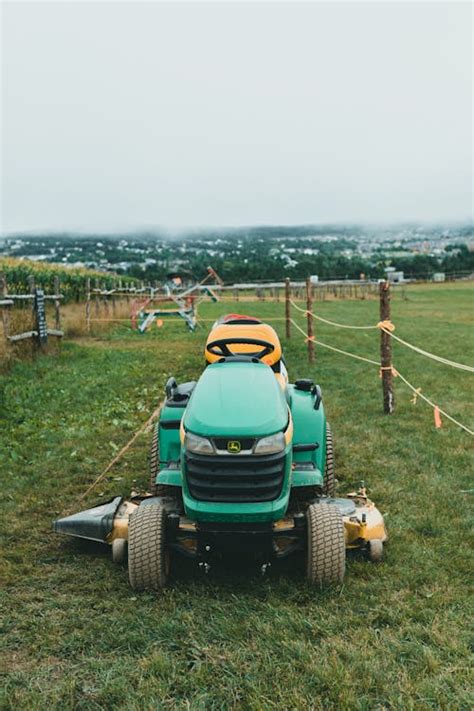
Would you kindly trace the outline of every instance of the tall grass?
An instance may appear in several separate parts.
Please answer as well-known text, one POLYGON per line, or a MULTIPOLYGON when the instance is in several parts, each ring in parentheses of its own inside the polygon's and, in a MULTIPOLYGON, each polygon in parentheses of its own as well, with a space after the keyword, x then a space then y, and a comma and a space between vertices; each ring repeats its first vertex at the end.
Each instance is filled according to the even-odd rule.
MULTIPOLYGON (((76 300, 85 298, 87 278, 91 280, 93 288, 97 279, 104 288, 110 289, 116 285, 118 277, 116 275, 79 267, 69 268, 58 264, 6 257, 0 257, 0 273, 6 277, 9 291, 11 293, 29 293, 29 278, 34 277, 36 285, 53 294, 56 277, 60 279, 60 289, 66 301, 74 299, 76 300)), ((138 281, 131 277, 121 277, 123 284, 128 285, 134 284, 138 281)))

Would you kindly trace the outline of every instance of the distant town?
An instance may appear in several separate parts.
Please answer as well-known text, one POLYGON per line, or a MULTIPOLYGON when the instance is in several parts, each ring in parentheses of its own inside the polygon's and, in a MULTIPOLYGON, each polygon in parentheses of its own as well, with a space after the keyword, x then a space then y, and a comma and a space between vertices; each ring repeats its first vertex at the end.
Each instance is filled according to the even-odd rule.
POLYGON ((16 234, 0 237, 0 255, 23 259, 51 262, 73 267, 82 266, 150 280, 161 279, 170 271, 187 270, 199 276, 210 263, 227 283, 252 280, 276 280, 287 276, 298 279, 310 274, 321 279, 379 278, 395 272, 406 278, 437 278, 474 274, 474 240, 472 223, 452 225, 403 225, 376 227, 337 225, 272 226, 188 231, 172 234, 158 230, 119 234, 16 234))

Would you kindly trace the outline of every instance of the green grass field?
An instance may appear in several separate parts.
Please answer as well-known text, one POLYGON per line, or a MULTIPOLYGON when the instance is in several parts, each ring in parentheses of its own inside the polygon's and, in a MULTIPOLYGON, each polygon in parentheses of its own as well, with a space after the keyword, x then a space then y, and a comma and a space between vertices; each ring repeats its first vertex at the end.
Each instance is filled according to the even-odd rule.
MULTIPOLYGON (((108 336, 65 342, 60 355, 17 364, 0 378, 0 466, 2 486, 2 592, 1 629, 2 709, 144 709, 472 709, 474 701, 469 692, 472 556, 469 507, 473 489, 472 437, 446 421, 436 431, 431 408, 422 402, 411 404, 412 393, 396 380, 396 414, 384 416, 378 368, 317 348, 316 364, 308 368, 303 338, 296 334, 284 345, 291 378, 309 376, 321 384, 335 438, 336 470, 342 492, 350 490, 363 478, 385 516, 390 538, 385 562, 378 567, 357 558, 349 560, 343 589, 323 594, 306 586, 301 559, 289 561, 263 578, 253 568, 216 568, 205 578, 188 563, 176 564, 171 587, 159 595, 132 593, 125 569, 112 564, 108 550, 52 535, 51 519, 77 506, 78 497, 161 401, 165 380, 172 374, 179 380, 196 378, 202 369, 205 328, 189 335, 181 323, 170 323, 141 337, 122 326, 108 336)), ((391 316, 401 337, 448 358, 472 364, 472 313, 474 290, 470 284, 410 287, 407 300, 394 299, 391 316)), ((471 429, 474 376, 429 360, 394 344, 394 363, 407 379, 471 429)), ((90 505, 115 493, 128 494, 133 483, 146 487, 149 436, 143 435, 86 503, 90 505)), ((379 332, 348 331, 317 323, 316 334, 331 344, 377 360, 379 351, 379 332)), ((372 301, 315 303, 317 313, 352 325, 378 322, 378 302, 372 301)), ((249 304, 207 304, 200 311, 207 319, 233 309, 266 317, 283 316, 283 304, 253 302, 249 304)), ((283 322, 276 323, 282 337, 283 322)))

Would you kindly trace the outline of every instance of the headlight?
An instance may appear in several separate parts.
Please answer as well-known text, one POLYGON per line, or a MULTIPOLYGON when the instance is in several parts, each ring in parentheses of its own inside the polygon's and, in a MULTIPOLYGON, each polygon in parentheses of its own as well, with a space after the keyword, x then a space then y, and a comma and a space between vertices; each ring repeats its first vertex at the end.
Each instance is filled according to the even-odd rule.
POLYGON ((184 445, 187 450, 194 453, 199 454, 214 454, 214 450, 213 446, 210 441, 206 438, 196 435, 190 432, 186 432, 185 436, 184 445))
POLYGON ((285 449, 285 437, 283 431, 278 433, 258 440, 255 446, 254 450, 254 454, 259 455, 272 454, 276 453, 281 452, 285 449))

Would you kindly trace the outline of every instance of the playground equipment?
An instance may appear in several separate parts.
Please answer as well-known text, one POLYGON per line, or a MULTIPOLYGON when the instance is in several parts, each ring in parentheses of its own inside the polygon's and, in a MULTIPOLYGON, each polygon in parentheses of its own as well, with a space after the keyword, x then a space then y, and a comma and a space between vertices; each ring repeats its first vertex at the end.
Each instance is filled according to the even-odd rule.
POLYGON ((231 314, 214 323, 205 347, 206 368, 197 382, 179 384, 171 377, 166 385, 166 400, 152 437, 150 494, 123 500, 120 496, 100 506, 54 521, 54 531, 111 544, 114 561, 128 560, 129 580, 135 590, 157 590, 166 585, 174 556, 179 553, 195 561, 207 573, 215 560, 227 556, 242 556, 256 562, 264 573, 274 561, 297 553, 304 558, 308 582, 321 587, 343 583, 346 549, 360 549, 373 561, 381 561, 387 536, 382 515, 368 497, 365 486, 343 498, 336 496, 332 433, 325 416, 320 386, 305 378, 289 384, 280 342, 273 328, 253 317, 231 314))

